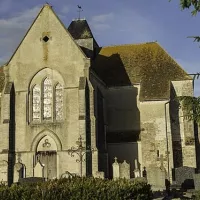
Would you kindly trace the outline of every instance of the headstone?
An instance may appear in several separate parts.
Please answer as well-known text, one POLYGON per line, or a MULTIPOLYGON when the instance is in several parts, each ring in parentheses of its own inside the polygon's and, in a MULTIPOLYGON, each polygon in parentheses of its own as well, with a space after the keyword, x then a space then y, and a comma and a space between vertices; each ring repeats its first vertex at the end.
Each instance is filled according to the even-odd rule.
POLYGON ((134 176, 135 178, 140 177, 140 170, 138 168, 138 163, 137 159, 135 159, 135 163, 134 176))
POLYGON ((174 171, 175 181, 176 185, 178 185, 185 189, 190 189, 194 188, 194 181, 193 176, 195 173, 195 168, 184 166, 183 167, 175 168, 174 171))
POLYGON ((24 172, 23 168, 24 168, 22 163, 19 163, 19 162, 15 164, 14 167, 14 180, 12 181, 17 182, 18 182, 20 178, 24 178, 24 172))
POLYGON ((194 184, 195 190, 200 190, 200 174, 193 174, 194 184))
POLYGON ((99 178, 104 179, 105 177, 104 172, 100 171, 97 171, 94 176, 95 178, 99 178))
POLYGON ((41 161, 38 161, 34 168, 34 177, 44 177, 44 166, 39 162, 41 161))
POLYGON ((65 171, 61 176, 60 178, 72 178, 73 176, 73 174, 67 171, 65 171))
POLYGON ((115 180, 119 178, 120 178, 119 169, 119 162, 118 164, 117 159, 115 156, 114 160, 116 161, 112 164, 113 170, 113 179, 115 180))
POLYGON ((130 179, 130 164, 127 163, 125 159, 124 162, 120 164, 119 169, 120 178, 130 179))
POLYGON ((161 190, 161 191, 165 189, 166 188, 165 183, 166 176, 166 172, 164 168, 162 169, 159 167, 150 167, 147 172, 147 177, 148 183, 152 186, 152 190, 161 190))

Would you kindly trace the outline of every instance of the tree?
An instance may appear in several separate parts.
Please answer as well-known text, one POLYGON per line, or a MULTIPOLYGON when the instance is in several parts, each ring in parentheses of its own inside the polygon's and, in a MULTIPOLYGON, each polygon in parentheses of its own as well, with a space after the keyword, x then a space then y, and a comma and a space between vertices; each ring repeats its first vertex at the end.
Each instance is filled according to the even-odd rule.
MULTIPOLYGON (((199 124, 200 124, 200 97, 180 96, 182 97, 177 97, 177 99, 181 104, 181 106, 185 109, 186 113, 185 117, 189 120, 193 120, 199 124)), ((193 14, 191 15, 196 15, 199 11, 200 13, 200 0, 180 0, 180 5, 182 10, 189 9, 191 8, 192 9, 191 13, 193 14)), ((194 38, 195 43, 196 42, 200 42, 200 36, 191 36, 188 38, 194 38)), ((197 74, 192 74, 194 79, 198 79, 200 77, 200 73, 195 73, 197 74)), ((170 1, 172 0, 168 0, 170 1)))
MULTIPOLYGON (((200 10, 200 0, 180 0, 180 5, 182 10, 191 8, 193 9, 192 11, 192 15, 196 15, 200 10)), ((172 0, 168 0, 170 1, 172 0)))

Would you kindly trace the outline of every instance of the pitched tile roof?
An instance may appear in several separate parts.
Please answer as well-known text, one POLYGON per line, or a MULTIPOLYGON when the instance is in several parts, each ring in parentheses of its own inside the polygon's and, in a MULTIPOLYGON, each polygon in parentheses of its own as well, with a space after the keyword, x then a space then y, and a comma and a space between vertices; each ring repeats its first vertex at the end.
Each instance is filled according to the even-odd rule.
POLYGON ((159 44, 155 42, 149 43, 114 46, 110 46, 101 48, 99 53, 94 62, 92 68, 94 71, 100 78, 109 87, 115 86, 130 85, 137 83, 141 83, 140 96, 140 100, 154 100, 169 99, 170 95, 170 81, 183 80, 191 80, 192 78, 179 66, 159 44))
POLYGON ((82 39, 93 38, 93 36, 88 24, 86 20, 80 19, 72 21, 68 28, 69 33, 71 34, 74 39, 82 39))

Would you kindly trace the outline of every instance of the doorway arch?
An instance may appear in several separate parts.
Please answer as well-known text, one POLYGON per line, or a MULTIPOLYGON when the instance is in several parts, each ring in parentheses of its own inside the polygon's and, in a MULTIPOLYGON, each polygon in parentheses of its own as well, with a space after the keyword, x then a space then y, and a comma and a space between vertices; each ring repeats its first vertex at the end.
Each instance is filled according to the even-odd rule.
POLYGON ((38 174, 42 174, 42 178, 43 177, 47 179, 53 179, 57 177, 57 161, 58 163, 57 155, 58 147, 57 149, 57 144, 53 138, 47 134, 45 134, 39 141, 35 149, 34 169, 34 176, 37 176, 38 174), (40 163, 40 167, 39 169, 37 163, 40 163))

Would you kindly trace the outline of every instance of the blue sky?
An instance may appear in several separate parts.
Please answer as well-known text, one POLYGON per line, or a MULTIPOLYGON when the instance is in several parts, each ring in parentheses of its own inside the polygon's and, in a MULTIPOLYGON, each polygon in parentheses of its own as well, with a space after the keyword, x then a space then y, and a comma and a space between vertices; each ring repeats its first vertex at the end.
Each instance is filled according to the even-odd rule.
MULTIPOLYGON (((80 4, 84 10, 81 14, 81 18, 86 18, 99 45, 104 46, 120 44, 139 43, 153 41, 157 40, 168 53, 189 73, 193 73, 200 72, 200 43, 194 43, 193 40, 186 37, 189 36, 200 35, 200 28, 199 24, 200 20, 200 14, 194 17, 191 16, 190 10, 180 11, 179 0, 173 0, 170 2, 166 0, 103 0, 99 1, 91 0, 50 0, 48 1, 66 26, 68 26, 72 19, 78 18, 77 5, 80 4)), ((36 0, 32 1, 28 0, 0 0, 0 64, 6 62, 22 39, 26 31, 29 27, 36 16, 39 10, 46 1, 40 0, 36 0)), ((195 95, 200 95, 200 80, 197 80, 195 86, 195 95)))

